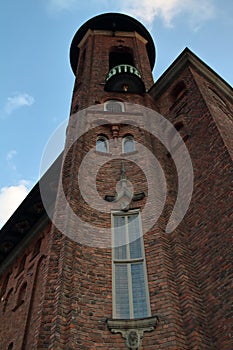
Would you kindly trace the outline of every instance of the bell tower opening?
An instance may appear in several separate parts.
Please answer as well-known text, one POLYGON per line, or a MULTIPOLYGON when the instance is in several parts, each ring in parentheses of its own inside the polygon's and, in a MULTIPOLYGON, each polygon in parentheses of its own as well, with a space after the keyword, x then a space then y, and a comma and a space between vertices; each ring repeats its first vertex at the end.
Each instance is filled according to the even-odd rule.
POLYGON ((119 47, 113 47, 110 52, 109 55, 109 70, 110 70, 115 67, 122 64, 126 64, 129 65, 134 66, 133 52, 129 49, 131 48, 124 47, 120 45, 119 47))

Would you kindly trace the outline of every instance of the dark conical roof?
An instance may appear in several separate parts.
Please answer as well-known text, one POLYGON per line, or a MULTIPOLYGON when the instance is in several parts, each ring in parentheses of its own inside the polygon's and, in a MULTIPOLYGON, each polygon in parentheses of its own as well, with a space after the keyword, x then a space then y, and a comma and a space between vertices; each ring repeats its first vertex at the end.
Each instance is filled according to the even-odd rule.
POLYGON ((78 61, 79 51, 78 45, 88 30, 88 29, 95 30, 101 30, 124 31, 135 31, 148 41, 146 45, 151 68, 153 69, 155 61, 155 48, 153 40, 150 34, 146 28, 138 21, 130 16, 118 13, 105 13, 92 18, 86 22, 79 28, 74 37, 71 44, 70 53, 70 61, 73 72, 76 74, 77 65, 78 61))

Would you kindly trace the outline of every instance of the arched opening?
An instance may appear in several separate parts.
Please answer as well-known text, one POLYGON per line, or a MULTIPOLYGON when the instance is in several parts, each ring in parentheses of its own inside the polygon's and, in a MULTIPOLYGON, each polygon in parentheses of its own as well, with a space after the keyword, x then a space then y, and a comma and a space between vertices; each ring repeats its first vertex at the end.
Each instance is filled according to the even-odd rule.
POLYGON ((134 66, 134 62, 132 50, 130 48, 126 47, 124 47, 120 45, 119 47, 113 47, 110 52, 109 55, 109 69, 111 69, 116 66, 123 64, 126 64, 134 66))
POLYGON ((97 138, 96 143, 96 151, 104 153, 107 153, 108 151, 108 141, 107 137, 103 135, 99 135, 97 138))
POLYGON ((123 153, 129 153, 135 151, 135 148, 134 139, 132 135, 128 135, 123 138, 122 148, 124 149, 122 149, 123 153))

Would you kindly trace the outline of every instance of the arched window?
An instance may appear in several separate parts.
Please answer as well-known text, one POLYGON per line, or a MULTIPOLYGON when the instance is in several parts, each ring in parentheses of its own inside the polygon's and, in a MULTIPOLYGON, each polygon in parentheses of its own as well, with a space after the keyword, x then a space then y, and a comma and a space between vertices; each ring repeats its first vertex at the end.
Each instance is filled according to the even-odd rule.
POLYGON ((117 212, 112 213, 112 240, 113 244, 112 251, 112 270, 113 286, 112 290, 113 296, 113 317, 120 319, 132 319, 150 317, 151 315, 148 286, 146 266, 144 246, 141 222, 140 213, 139 211, 132 211, 127 213, 117 212))
POLYGON ((108 151, 108 140, 104 135, 100 135, 100 137, 99 135, 96 141, 96 150, 100 152, 107 153, 108 151))
POLYGON ((123 153, 129 153, 135 151, 134 139, 133 136, 129 135, 123 138, 123 145, 122 143, 123 149, 123 153))
POLYGON ((115 113, 119 113, 124 112, 124 104, 122 102, 115 100, 109 100, 105 102, 104 106, 104 110, 110 112, 115 113))

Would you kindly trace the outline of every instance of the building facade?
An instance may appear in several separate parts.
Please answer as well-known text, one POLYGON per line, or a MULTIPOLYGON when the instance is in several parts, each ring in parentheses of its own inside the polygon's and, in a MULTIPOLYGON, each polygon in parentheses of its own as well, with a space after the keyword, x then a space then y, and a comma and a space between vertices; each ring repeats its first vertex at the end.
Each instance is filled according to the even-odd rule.
POLYGON ((71 44, 70 59, 75 78, 70 117, 67 128, 64 152, 58 158, 1 230, 0 237, 0 312, 1 316, 0 341, 2 350, 61 349, 130 349, 231 350, 233 345, 232 332, 233 317, 232 304, 232 152, 233 96, 231 87, 209 67, 188 49, 184 50, 160 78, 154 84, 152 72, 155 60, 154 43, 148 31, 136 20, 123 14, 109 13, 92 18, 80 27, 71 44))

